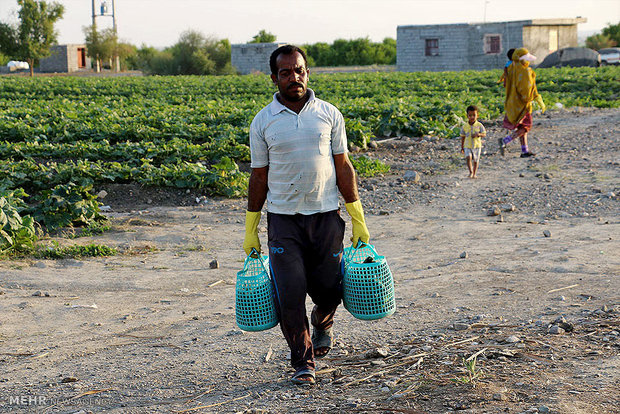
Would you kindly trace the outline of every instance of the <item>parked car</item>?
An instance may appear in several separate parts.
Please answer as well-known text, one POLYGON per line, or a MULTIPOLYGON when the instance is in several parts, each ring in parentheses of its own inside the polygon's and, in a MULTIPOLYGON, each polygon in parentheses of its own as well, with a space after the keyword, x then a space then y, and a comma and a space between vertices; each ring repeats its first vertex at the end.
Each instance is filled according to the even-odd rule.
POLYGON ((578 47, 570 47, 566 48, 560 49, 546 56, 542 63, 537 68, 563 67, 567 66, 572 67, 579 67, 583 66, 596 67, 600 66, 601 62, 601 58, 598 52, 588 48, 578 47))
POLYGON ((601 65, 616 65, 620 64, 620 47, 610 47, 612 48, 607 48, 599 50, 599 52, 601 59, 601 65))

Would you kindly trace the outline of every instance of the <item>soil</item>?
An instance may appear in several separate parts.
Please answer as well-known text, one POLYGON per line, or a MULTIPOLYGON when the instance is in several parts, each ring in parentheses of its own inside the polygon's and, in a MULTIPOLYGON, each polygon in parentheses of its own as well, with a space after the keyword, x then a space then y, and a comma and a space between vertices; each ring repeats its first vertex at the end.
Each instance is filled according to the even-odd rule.
MULTIPOLYGON (((620 109, 572 109, 537 114, 529 145, 538 156, 520 159, 516 142, 503 157, 498 153, 496 139, 504 135, 497 120, 486 123, 488 133, 477 179, 468 179, 458 140, 442 140, 432 137, 383 139, 366 155, 389 162, 393 172, 382 177, 360 178, 360 192, 373 245, 387 258, 395 280, 397 310, 392 316, 374 321, 357 320, 341 306, 335 317, 335 345, 327 357, 318 362, 317 384, 311 388, 291 385, 287 346, 278 328, 252 333, 241 331, 235 324, 234 298, 236 273, 241 268, 245 200, 205 198, 200 193, 124 186, 104 186, 112 229, 100 236, 57 240, 62 244, 95 242, 120 248, 122 255, 80 260, 4 260, 0 264, 0 412, 119 413, 191 412, 212 413, 537 413, 620 413, 620 234, 618 196, 620 189, 620 109)), ((267 244, 263 220, 261 238, 267 244)))

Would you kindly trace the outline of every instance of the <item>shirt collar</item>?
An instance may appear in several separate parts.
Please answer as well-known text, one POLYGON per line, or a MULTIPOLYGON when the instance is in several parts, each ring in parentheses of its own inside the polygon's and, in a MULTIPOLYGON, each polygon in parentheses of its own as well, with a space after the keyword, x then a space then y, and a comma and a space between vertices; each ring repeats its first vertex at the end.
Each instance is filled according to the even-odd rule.
MULTIPOLYGON (((273 96, 273 100, 270 104, 270 110, 272 117, 283 111, 288 110, 288 108, 280 102, 277 98, 277 91, 273 96)), ((304 107, 316 99, 314 91, 308 87, 308 99, 304 107)))

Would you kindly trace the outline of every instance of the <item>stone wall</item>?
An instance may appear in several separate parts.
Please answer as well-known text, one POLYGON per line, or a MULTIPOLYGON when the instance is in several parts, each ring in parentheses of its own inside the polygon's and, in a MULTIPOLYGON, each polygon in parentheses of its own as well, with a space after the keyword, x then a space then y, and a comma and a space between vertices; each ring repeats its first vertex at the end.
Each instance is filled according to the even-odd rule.
POLYGON ((235 44, 231 46, 231 64, 238 70, 240 74, 247 74, 259 72, 270 74, 269 61, 270 54, 279 47, 288 44, 286 43, 249 43, 247 44, 235 44))
POLYGON ((398 26, 397 31, 397 66, 399 71, 443 71, 480 70, 502 68, 506 61, 506 53, 509 48, 521 47, 523 22, 505 22, 499 23, 411 26, 398 26), (498 35, 501 40, 499 53, 485 53, 485 35, 498 35), (439 56, 425 56, 425 41, 428 37, 439 39, 439 56))
POLYGON ((523 22, 503 22, 499 23, 475 24, 469 25, 468 36, 467 69, 476 70, 502 69, 507 61, 507 51, 512 48, 517 48, 522 46, 522 42, 523 22), (486 53, 485 46, 485 36, 500 36, 500 48, 499 53, 486 53))
POLYGON ((467 38, 468 24, 456 24, 454 25, 433 25, 397 26, 397 70, 406 72, 417 71, 455 71, 467 69, 467 38), (426 39, 438 39, 438 56, 425 56, 426 39))
POLYGON ((40 60, 39 68, 41 72, 69 72, 68 68, 68 45, 58 45, 50 47, 51 54, 47 57, 40 60))

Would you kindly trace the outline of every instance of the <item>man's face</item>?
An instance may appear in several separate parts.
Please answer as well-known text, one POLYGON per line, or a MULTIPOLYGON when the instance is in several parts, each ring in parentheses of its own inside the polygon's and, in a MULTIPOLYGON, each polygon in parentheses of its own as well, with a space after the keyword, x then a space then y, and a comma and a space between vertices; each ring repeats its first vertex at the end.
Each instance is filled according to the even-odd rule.
POLYGON ((477 111, 468 111, 467 113, 468 121, 470 122, 468 123, 473 125, 476 121, 478 117, 478 115, 477 111))
POLYGON ((288 55, 280 54, 276 60, 278 71, 276 75, 271 74, 271 78, 278 87, 279 91, 281 97, 288 101, 295 102, 302 100, 306 96, 308 77, 308 71, 302 55, 298 51, 288 55))

